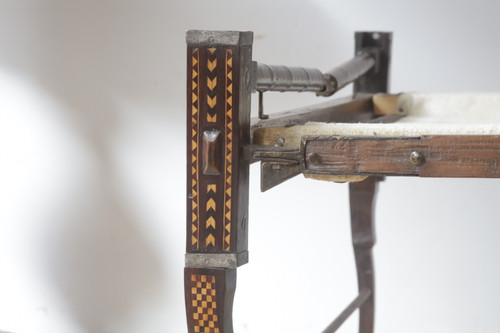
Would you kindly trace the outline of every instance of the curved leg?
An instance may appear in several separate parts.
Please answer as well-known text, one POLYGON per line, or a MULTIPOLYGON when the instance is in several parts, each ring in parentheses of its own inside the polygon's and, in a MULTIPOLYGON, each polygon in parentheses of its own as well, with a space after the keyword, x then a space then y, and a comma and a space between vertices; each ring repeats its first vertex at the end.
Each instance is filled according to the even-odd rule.
POLYGON ((359 333, 372 333, 374 329, 374 277, 372 255, 372 248, 375 243, 375 235, 373 219, 374 215, 374 201, 377 189, 377 183, 382 179, 374 177, 370 177, 361 182, 350 183, 349 187, 350 195, 351 226, 352 232, 352 239, 354 250, 358 279, 358 287, 360 292, 367 289, 371 290, 370 296, 360 308, 359 317, 359 333))
POLYGON ((236 284, 236 269, 209 269, 185 268, 185 293, 188 327, 189 333, 204 332, 218 333, 227 332, 233 332, 232 317, 232 308, 234 295, 236 284))

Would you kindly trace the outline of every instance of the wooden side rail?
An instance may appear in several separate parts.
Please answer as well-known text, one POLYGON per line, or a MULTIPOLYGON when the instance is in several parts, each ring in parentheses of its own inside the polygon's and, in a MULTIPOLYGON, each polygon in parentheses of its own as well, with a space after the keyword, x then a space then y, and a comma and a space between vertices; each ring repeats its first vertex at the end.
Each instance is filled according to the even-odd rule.
POLYGON ((304 173, 319 174, 378 175, 434 177, 463 177, 500 178, 500 172, 500 136, 494 135, 428 135, 417 137, 352 137, 346 136, 304 137, 304 152, 306 159, 304 173))

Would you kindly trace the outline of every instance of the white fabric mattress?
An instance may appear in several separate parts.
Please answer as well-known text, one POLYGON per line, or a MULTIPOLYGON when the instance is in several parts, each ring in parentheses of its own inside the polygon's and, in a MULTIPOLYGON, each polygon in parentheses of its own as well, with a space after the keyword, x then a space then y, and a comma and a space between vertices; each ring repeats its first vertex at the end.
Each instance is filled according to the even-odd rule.
POLYGON ((500 135, 500 94, 494 93, 455 93, 441 94, 405 93, 400 95, 398 101, 399 106, 407 115, 395 123, 322 123, 310 122, 304 125, 290 127, 281 132, 288 139, 287 146, 300 146, 300 136, 307 135, 370 136, 410 136, 433 135, 500 135))

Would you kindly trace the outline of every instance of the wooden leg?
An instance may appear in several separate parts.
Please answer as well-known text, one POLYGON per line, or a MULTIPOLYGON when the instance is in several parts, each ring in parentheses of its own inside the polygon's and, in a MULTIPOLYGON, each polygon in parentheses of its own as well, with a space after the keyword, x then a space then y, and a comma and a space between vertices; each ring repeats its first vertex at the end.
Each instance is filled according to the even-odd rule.
POLYGON ((229 332, 233 332, 232 317, 232 311, 234 294, 236 285, 236 269, 209 269, 185 268, 185 294, 187 314, 188 330, 189 333, 204 332, 216 333, 229 332))
POLYGON ((189 332, 233 333, 232 316, 233 299, 236 283, 236 268, 248 262, 248 184, 249 164, 240 155, 242 147, 250 143, 250 82, 252 33, 246 32, 189 31, 186 36, 187 46, 187 216, 185 286, 186 312, 189 332))
POLYGON ((349 188, 350 194, 351 226, 352 232, 352 236, 358 279, 358 288, 360 292, 367 289, 371 290, 371 295, 360 308, 359 323, 359 333, 372 333, 374 330, 374 277, 372 255, 372 248, 375 243, 375 236, 373 219, 374 217, 374 201, 377 189, 377 184, 380 178, 370 177, 361 182, 351 183, 349 188))

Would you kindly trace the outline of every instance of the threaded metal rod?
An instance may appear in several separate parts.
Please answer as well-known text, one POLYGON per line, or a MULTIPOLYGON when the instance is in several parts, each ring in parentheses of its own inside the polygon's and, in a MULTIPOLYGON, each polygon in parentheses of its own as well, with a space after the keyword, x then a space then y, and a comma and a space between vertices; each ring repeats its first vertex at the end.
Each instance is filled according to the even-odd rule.
POLYGON ((318 92, 325 89, 325 79, 322 73, 317 69, 297 67, 292 67, 262 64, 258 63, 257 66, 257 90, 262 91, 295 91, 299 92, 306 91, 318 92))
POLYGON ((282 92, 289 91, 303 92, 308 91, 315 92, 319 95, 324 96, 329 96, 346 85, 352 82, 364 74, 375 65, 375 59, 368 52, 362 52, 352 59, 324 74, 318 69, 311 68, 293 67, 269 65, 257 63, 257 68, 256 91, 278 91, 282 92))

